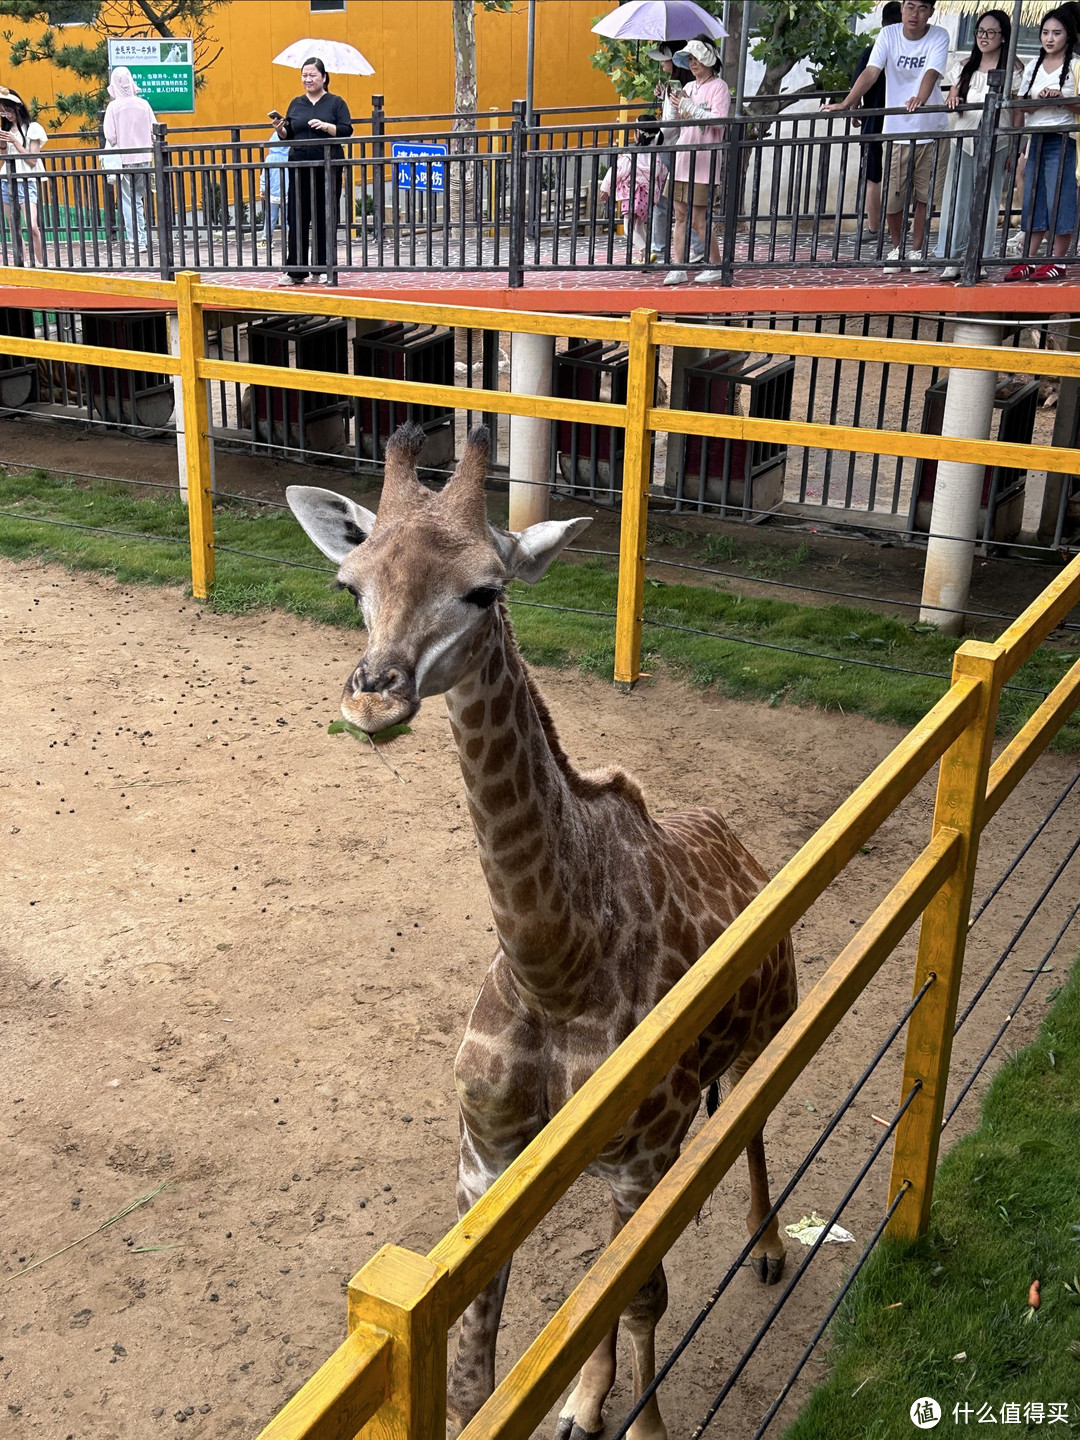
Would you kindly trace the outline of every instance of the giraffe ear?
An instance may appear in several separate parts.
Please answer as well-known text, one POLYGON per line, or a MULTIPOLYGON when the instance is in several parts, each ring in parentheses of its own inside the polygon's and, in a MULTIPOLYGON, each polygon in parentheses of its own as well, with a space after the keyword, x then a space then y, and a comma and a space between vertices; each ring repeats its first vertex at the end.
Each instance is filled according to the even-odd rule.
POLYGON ((368 537, 376 521, 375 514, 345 497, 322 488, 294 485, 286 488, 287 502, 304 530, 317 547, 332 561, 339 563, 368 537))
POLYGON ((591 516, 571 520, 538 522, 519 533, 493 530, 495 546, 506 569, 508 579, 516 579, 532 584, 540 580, 558 554, 592 523, 591 516))

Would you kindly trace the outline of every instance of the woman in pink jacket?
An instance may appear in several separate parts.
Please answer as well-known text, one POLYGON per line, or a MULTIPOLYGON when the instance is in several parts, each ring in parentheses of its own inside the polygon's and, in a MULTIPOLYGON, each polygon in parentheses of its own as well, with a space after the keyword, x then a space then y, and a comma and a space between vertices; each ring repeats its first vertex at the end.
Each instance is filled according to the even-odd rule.
POLYGON ((146 256, 148 240, 146 219, 152 161, 153 127, 156 118, 149 103, 140 94, 128 67, 118 66, 111 71, 108 92, 111 98, 103 116, 103 129, 107 146, 125 152, 121 157, 120 186, 124 233, 124 261, 137 263, 139 255, 146 256))
MULTIPOLYGON (((689 41, 673 58, 675 65, 687 67, 693 75, 693 82, 680 91, 669 89, 664 105, 663 120, 723 121, 730 112, 730 90, 719 74, 720 58, 708 36, 689 41)), ((712 204, 713 190, 720 183, 722 162, 720 152, 715 150, 693 151, 685 150, 675 155, 674 184, 675 220, 672 257, 676 262, 685 258, 687 217, 689 211, 693 230, 706 242, 707 218, 712 204)), ((722 137, 722 125, 714 124, 680 126, 679 146, 718 144, 722 137)), ((717 231, 714 225, 708 244, 708 259, 712 267, 719 266, 720 256, 717 231)), ((665 286, 686 283, 689 274, 683 269, 672 269, 665 278, 665 286)), ((709 268, 697 275, 696 283, 717 283, 722 279, 719 269, 709 268)))

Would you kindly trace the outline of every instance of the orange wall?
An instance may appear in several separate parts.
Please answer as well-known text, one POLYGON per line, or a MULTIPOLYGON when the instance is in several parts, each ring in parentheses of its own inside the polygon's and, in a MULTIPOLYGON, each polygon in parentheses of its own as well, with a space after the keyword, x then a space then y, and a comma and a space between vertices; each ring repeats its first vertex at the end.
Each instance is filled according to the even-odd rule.
MULTIPOLYGON (((292 41, 308 36, 347 41, 362 52, 375 68, 373 77, 333 76, 332 87, 342 94, 354 114, 369 113, 372 94, 384 94, 388 114, 446 113, 453 109, 453 54, 450 0, 348 0, 345 13, 311 13, 307 0, 230 0, 213 16, 213 33, 223 52, 211 67, 194 116, 163 116, 171 126, 260 123, 270 108, 284 110, 289 99, 300 91, 299 75, 270 63, 292 41)), ((614 8, 615 0, 538 0, 534 104, 544 106, 611 104, 617 97, 607 78, 589 65, 597 38, 589 32, 597 16, 614 8)), ((512 13, 476 11, 479 106, 507 108, 512 100, 526 96, 527 4, 518 0, 512 13)), ((25 96, 50 101, 57 87, 68 92, 77 87, 71 75, 43 63, 13 67, 7 59, 7 46, 0 40, 0 78, 25 96)), ((57 34, 60 44, 91 37, 80 27, 66 27, 57 34)), ((9 21, 14 38, 41 29, 9 21)))

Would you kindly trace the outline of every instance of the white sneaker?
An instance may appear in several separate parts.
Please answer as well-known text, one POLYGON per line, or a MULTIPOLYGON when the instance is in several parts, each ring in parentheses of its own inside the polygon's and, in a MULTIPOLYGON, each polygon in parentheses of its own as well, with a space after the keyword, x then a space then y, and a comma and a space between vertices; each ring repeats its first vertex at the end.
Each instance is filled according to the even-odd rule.
MULTIPOLYGON (((885 258, 887 262, 894 262, 900 260, 900 248, 897 246, 890 250, 885 258)), ((899 264, 886 263, 883 268, 885 274, 897 274, 902 270, 899 264)))
POLYGON ((944 268, 941 272, 941 280, 955 280, 960 278, 961 272, 960 266, 950 265, 944 268))
MULTIPOLYGON (((922 263, 910 265, 910 273, 927 273, 930 267, 922 263)), ((916 249, 909 252, 907 257, 909 261, 922 261, 924 257, 921 249, 916 249)))
POLYGON ((694 283, 701 284, 717 284, 722 283, 723 278, 722 271, 715 269, 709 269, 699 273, 695 278, 694 283))
POLYGON ((666 286, 673 286, 687 283, 689 277, 686 270, 670 270, 662 283, 666 286))

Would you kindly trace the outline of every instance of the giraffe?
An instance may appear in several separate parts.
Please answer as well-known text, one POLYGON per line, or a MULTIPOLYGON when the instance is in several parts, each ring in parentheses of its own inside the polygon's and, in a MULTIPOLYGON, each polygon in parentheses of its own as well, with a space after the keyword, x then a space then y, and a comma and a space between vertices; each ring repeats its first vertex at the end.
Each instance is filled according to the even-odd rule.
MULTIPOLYGON (((702 808, 660 818, 650 814, 637 781, 617 767, 581 774, 563 750, 544 699, 519 653, 502 596, 510 579, 534 582, 591 520, 544 521, 516 534, 495 529, 487 520, 484 492, 488 453, 486 431, 473 431, 454 475, 440 494, 427 489, 416 477, 420 427, 403 426, 390 439, 378 516, 345 497, 314 487, 289 486, 287 501, 310 539, 339 566, 337 584, 356 596, 367 630, 367 648, 343 687, 342 714, 369 734, 412 718, 424 697, 444 694, 499 945, 471 1013, 453 1070, 459 1099, 458 1210, 463 1215, 762 887, 768 877, 715 810, 702 808)), ((798 990, 789 936, 778 945, 588 1168, 610 1187, 615 1235, 676 1158, 705 1088, 744 1072, 795 1009, 798 990)), ((447 1388, 451 1427, 464 1427, 494 1389, 496 1338, 510 1263, 464 1312, 447 1388)), ((603 1430, 603 1407, 615 1377, 616 1326, 588 1359, 559 1417, 556 1440, 582 1440, 603 1430)), ((668 1300, 661 1264, 621 1316, 631 1344, 635 1400, 655 1375, 654 1330, 668 1300)), ((762 1133, 747 1145, 751 1198, 747 1226, 752 1234, 771 1206, 762 1133)), ((767 1284, 780 1279, 785 1251, 775 1216, 752 1253, 753 1270, 767 1284)), ((664 1440, 667 1434, 654 1396, 629 1431, 633 1440, 664 1440)))

